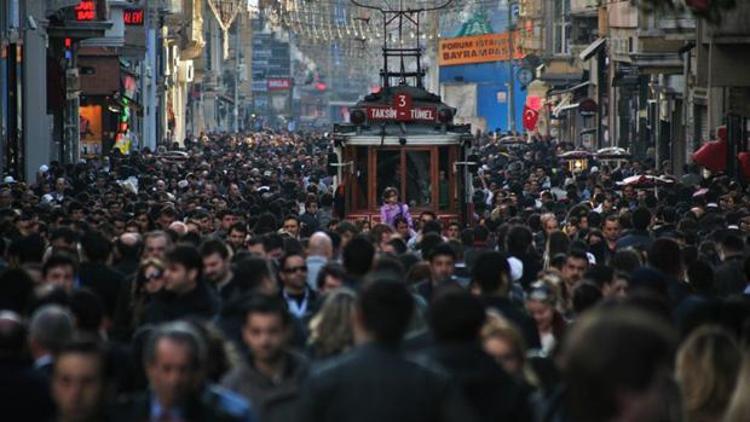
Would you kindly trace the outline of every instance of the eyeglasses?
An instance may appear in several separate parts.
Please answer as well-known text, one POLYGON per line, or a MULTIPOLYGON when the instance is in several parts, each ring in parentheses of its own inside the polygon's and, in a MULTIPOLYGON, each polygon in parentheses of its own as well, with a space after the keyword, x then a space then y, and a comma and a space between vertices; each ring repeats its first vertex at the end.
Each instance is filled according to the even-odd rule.
POLYGON ((296 272, 307 272, 307 267, 305 266, 299 266, 295 267, 292 267, 284 269, 283 271, 288 274, 292 274, 296 272))
POLYGON ((164 274, 160 271, 158 271, 153 273, 145 275, 145 279, 150 281, 151 280, 161 278, 162 274, 164 274))

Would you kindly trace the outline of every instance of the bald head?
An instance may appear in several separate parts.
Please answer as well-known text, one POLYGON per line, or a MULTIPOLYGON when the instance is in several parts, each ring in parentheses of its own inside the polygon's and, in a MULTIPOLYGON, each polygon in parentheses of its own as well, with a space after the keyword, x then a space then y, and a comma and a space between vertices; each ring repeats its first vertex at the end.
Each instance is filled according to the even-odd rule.
POLYGON ((308 251, 308 256, 322 256, 330 259, 333 254, 333 245, 330 237, 326 233, 322 232, 316 232, 311 236, 309 240, 308 251))
POLYGON ((136 246, 141 242, 141 236, 137 233, 128 232, 122 234, 119 238, 120 244, 131 247, 136 246))
POLYGON ((173 221, 169 226, 169 230, 173 231, 176 233, 181 236, 187 234, 188 230, 188 228, 186 224, 180 221, 173 221))

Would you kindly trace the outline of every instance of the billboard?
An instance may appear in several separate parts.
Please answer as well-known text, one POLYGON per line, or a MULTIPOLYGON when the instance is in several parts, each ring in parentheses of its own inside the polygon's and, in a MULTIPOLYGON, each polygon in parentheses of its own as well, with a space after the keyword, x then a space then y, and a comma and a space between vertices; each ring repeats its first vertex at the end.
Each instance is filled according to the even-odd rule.
MULTIPOLYGON (((498 34, 494 33, 461 37, 441 40, 439 44, 439 66, 445 66, 502 61, 507 61, 510 57, 510 49, 511 45, 508 32, 498 34)), ((512 40, 513 42, 513 59, 523 59, 523 52, 520 47, 518 31, 514 31, 512 40)))

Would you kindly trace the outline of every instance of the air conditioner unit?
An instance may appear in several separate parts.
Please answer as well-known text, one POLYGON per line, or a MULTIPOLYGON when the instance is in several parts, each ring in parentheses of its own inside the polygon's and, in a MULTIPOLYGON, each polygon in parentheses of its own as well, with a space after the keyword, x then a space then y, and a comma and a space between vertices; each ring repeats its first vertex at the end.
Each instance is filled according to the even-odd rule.
POLYGON ((192 83, 194 79, 194 64, 192 60, 188 60, 186 61, 180 61, 180 66, 179 64, 177 78, 178 83, 192 83))

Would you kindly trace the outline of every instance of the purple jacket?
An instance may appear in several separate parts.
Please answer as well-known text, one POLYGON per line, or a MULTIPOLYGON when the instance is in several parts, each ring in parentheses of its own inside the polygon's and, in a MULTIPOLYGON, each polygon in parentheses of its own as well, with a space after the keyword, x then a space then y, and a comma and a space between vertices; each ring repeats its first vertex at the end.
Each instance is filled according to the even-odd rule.
POLYGON ((380 210, 381 218, 381 222, 389 225, 393 227, 395 218, 399 215, 402 215, 406 220, 410 228, 414 227, 413 226, 412 216, 410 214, 408 205, 400 203, 394 205, 386 204, 382 205, 380 210))

